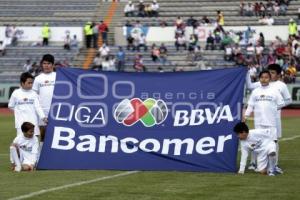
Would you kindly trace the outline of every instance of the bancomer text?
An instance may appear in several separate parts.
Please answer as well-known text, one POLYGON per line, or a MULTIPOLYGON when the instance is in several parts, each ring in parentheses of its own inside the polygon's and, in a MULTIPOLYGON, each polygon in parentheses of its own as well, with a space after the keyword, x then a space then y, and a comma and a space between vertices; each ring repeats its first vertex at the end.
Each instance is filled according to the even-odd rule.
POLYGON ((146 152, 153 152, 160 153, 164 155, 172 155, 176 156, 185 155, 189 155, 195 153, 205 155, 213 153, 222 153, 224 150, 224 146, 226 142, 232 140, 232 134, 224 135, 220 135, 216 140, 212 137, 206 137, 200 138, 196 141, 191 138, 180 139, 176 138, 170 139, 163 139, 163 142, 153 138, 148 138, 141 140, 131 137, 122 138, 118 138, 112 135, 102 136, 95 137, 94 135, 82 135, 78 136, 73 129, 65 127, 54 127, 54 133, 52 142, 51 147, 52 149, 69 151, 72 150, 76 150, 80 152, 88 152, 111 153, 117 153, 120 151, 124 153, 129 154, 135 153, 140 150, 146 152))

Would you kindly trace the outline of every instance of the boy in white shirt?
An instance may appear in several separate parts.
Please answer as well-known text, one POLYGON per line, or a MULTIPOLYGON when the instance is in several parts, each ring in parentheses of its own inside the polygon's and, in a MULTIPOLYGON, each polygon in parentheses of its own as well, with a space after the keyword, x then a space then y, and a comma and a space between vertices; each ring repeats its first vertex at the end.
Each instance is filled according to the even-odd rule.
MULTIPOLYGON (((259 76, 261 87, 256 88, 252 93, 248 101, 248 106, 245 112, 243 122, 250 116, 253 111, 254 113, 254 123, 255 129, 270 129, 270 133, 273 140, 277 142, 278 138, 276 128, 276 118, 278 110, 282 108, 285 104, 282 97, 274 87, 271 87, 269 83, 271 78, 271 75, 269 71, 262 71, 259 76)), ((255 155, 252 155, 251 163, 253 164, 256 160, 255 155)), ((278 171, 282 171, 280 168, 278 171)))
MULTIPOLYGON (((54 72, 54 58, 51 54, 48 54, 44 55, 41 62, 42 64, 42 73, 35 78, 32 89, 38 94, 41 106, 45 115, 48 116, 50 111, 51 103, 53 95, 55 82, 56 78, 56 72, 54 72)), ((46 125, 45 121, 41 120, 39 122, 41 137, 40 139, 42 143, 44 140, 45 135, 46 125)))
MULTIPOLYGON (((289 105, 292 101, 288 88, 286 84, 280 80, 281 78, 281 71, 282 71, 281 67, 277 64, 272 64, 268 66, 268 71, 269 71, 271 75, 271 79, 270 86, 274 88, 275 90, 279 92, 282 97, 284 101, 284 106, 285 106, 289 105)), ((281 110, 279 109, 276 114, 276 126, 277 138, 281 138, 282 137, 281 118, 281 110)), ((259 82, 252 83, 248 73, 248 75, 246 78, 247 88, 251 90, 261 86, 261 83, 259 82)), ((278 163, 279 147, 278 142, 277 141, 276 144, 277 151, 276 158, 276 165, 279 171, 278 163)))
POLYGON ((240 167, 238 173, 240 174, 244 174, 248 155, 251 150, 257 154, 257 171, 263 174, 267 174, 270 176, 274 176, 276 171, 275 170, 275 164, 276 146, 274 141, 270 134, 271 129, 257 129, 249 130, 248 126, 245 123, 241 122, 236 124, 234 128, 234 132, 238 135, 236 136, 240 139, 241 149, 241 154, 240 167))
POLYGON ((24 171, 31 171, 35 168, 38 156, 39 143, 38 138, 34 136, 34 127, 35 127, 32 123, 28 122, 24 122, 21 127, 23 133, 22 135, 18 135, 13 141, 10 147, 10 159, 12 167, 13 170, 17 172, 24 171))
POLYGON ((21 87, 13 92, 9 101, 8 107, 14 111, 15 123, 15 127, 17 131, 17 135, 22 135, 23 133, 21 129, 21 125, 26 121, 30 122, 36 126, 35 134, 39 136, 38 121, 38 117, 44 121, 45 122, 47 122, 47 119, 40 105, 39 101, 38 96, 32 89, 33 80, 33 76, 28 72, 24 72, 26 73, 22 73, 20 77, 20 81, 21 87))

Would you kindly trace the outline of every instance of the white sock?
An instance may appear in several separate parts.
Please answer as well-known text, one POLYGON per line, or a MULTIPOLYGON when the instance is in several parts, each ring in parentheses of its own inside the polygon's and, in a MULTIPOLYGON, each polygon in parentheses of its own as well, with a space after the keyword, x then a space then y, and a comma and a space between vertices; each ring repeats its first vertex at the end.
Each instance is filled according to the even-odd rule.
POLYGON ((11 162, 15 164, 15 165, 19 167, 21 166, 21 162, 19 157, 17 151, 16 147, 12 146, 10 146, 10 156, 11 162))
POLYGON ((253 164, 251 163, 256 164, 257 156, 257 154, 256 153, 252 151, 251 154, 251 159, 250 163, 253 164))
POLYGON ((279 145, 277 140, 276 145, 276 158, 275 165, 277 166, 278 165, 279 157, 279 145))
POLYGON ((269 163, 268 164, 268 172, 270 172, 274 173, 275 170, 276 156, 270 156, 269 154, 268 159, 269 163))
POLYGON ((35 163, 38 163, 40 156, 43 145, 44 142, 40 142, 39 147, 38 155, 37 158, 37 162, 35 163))

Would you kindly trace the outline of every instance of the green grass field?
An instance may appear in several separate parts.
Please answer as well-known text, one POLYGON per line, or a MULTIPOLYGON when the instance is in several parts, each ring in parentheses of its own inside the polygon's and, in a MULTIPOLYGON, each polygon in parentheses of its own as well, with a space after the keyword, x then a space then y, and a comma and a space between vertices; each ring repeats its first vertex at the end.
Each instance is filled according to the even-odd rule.
MULTIPOLYGON (((246 199, 265 200, 287 200, 300 199, 300 158, 299 154, 300 150, 300 137, 293 139, 280 142, 280 164, 285 173, 274 177, 263 176, 249 171, 245 175, 208 173, 174 172, 139 172, 125 176, 112 178, 78 186, 74 186, 60 190, 48 191, 49 189, 70 184, 106 177, 116 174, 125 173, 120 171, 40 171, 15 173, 10 170, 8 154, 8 148, 15 135, 12 117, 5 117, 0 115, 0 131, 1 135, 0 144, 0 200, 9 199, 23 199, 17 197, 46 189, 46 193, 33 195, 27 199, 70 199, 74 200, 81 199, 141 200, 150 200, 161 199, 165 200, 188 199, 201 199, 205 200, 209 199, 218 200, 246 199)), ((283 121, 284 138, 290 138, 299 135, 300 126, 300 122, 299 118, 285 118, 283 121)))

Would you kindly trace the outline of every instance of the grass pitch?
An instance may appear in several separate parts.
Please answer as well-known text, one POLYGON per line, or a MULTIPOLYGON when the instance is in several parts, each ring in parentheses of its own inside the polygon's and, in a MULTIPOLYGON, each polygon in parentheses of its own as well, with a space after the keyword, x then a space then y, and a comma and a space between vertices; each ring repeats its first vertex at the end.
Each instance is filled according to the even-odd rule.
MULTIPOLYGON (((15 136, 14 122, 12 117, 0 116, 0 200, 8 199, 17 197, 46 189, 46 192, 42 194, 31 195, 28 199, 52 199, 50 200, 70 199, 74 200, 81 199, 87 199, 91 200, 95 199, 122 200, 154 200, 159 199, 166 200, 193 199, 232 200, 236 199, 275 200, 287 200, 300 199, 299 193, 300 187, 300 137, 280 142, 280 165, 284 170, 284 174, 273 177, 263 176, 252 172, 248 172, 244 175, 231 174, 207 173, 181 172, 139 172, 126 176, 119 177, 53 191, 48 191, 49 189, 70 184, 91 180, 102 177, 109 177, 116 174, 125 173, 120 171, 42 171, 14 173, 10 169, 8 150, 9 145, 15 136)), ((285 118, 283 121, 283 132, 284 138, 290 138, 294 136, 300 135, 300 122, 299 118, 285 118)))

